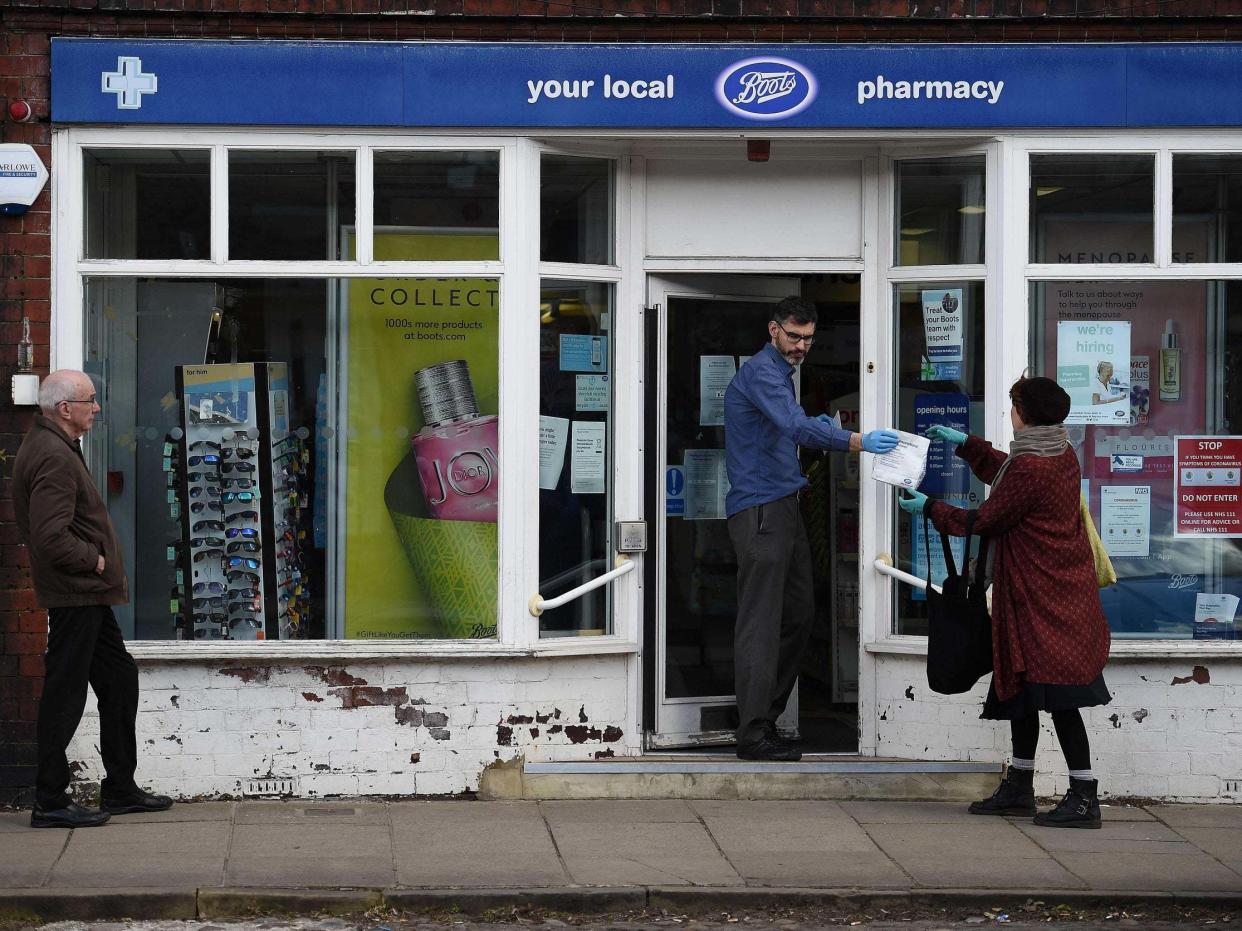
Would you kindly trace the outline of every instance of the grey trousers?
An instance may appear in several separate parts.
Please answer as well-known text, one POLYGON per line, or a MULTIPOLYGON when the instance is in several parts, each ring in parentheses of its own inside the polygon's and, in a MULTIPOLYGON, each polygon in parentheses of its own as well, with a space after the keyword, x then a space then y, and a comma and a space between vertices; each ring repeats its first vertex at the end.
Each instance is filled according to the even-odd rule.
POLYGON ((739 721, 736 737, 739 745, 753 744, 764 736, 766 722, 774 722, 783 711, 797 679, 800 663, 809 639, 814 613, 811 553, 796 494, 776 501, 748 508, 728 518, 728 528, 738 561, 738 610, 735 631, 735 684, 739 721))

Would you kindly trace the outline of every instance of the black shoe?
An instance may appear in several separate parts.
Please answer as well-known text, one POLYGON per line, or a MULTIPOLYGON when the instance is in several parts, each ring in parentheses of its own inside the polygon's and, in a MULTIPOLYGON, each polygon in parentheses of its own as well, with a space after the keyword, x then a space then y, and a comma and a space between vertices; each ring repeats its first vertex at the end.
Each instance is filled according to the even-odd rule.
POLYGON ((1052 811, 1035 814, 1034 824, 1042 826, 1089 829, 1099 829, 1101 825, 1101 813, 1097 796, 1098 780, 1082 780, 1071 777, 1069 789, 1060 803, 1052 811))
POLYGON ((101 809, 110 814, 144 813, 164 811, 172 807, 173 801, 170 797, 150 794, 142 790, 119 798, 106 798, 102 799, 101 809))
POLYGON ((971 814, 1003 816, 1030 816, 1036 814, 1036 807, 1033 789, 1034 770, 1022 770, 1009 767, 1002 781, 991 797, 971 803, 968 810, 971 814))
POLYGON ((795 762, 801 760, 802 754, 800 750, 785 743, 779 743, 765 736, 755 742, 737 746, 737 756, 742 760, 753 760, 795 762))
POLYGON ((780 732, 775 722, 766 720, 763 724, 764 734, 765 738, 783 747, 795 747, 800 741, 785 735, 780 732))
POLYGON ((69 802, 66 806, 54 809, 45 809, 36 804, 31 813, 31 826, 35 828, 80 828, 104 825, 111 818, 109 813, 85 808, 73 802, 69 802))

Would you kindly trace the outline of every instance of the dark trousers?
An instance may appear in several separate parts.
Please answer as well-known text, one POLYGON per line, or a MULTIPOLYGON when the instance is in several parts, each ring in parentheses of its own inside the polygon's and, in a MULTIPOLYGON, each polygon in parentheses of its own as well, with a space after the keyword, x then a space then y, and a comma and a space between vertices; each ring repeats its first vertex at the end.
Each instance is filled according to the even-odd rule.
POLYGON ((71 800, 67 790, 71 777, 66 751, 84 713, 88 682, 97 696, 100 720, 100 751, 106 774, 100 790, 105 797, 120 797, 135 791, 136 747, 135 726, 139 692, 137 666, 126 649, 111 607, 104 605, 49 609, 49 630, 44 683, 37 724, 38 762, 36 801, 44 809, 61 808, 71 800))
POLYGON ((774 722, 783 711, 797 680, 801 660, 810 635, 814 612, 811 553, 796 494, 777 501, 748 508, 729 518, 728 527, 738 562, 738 610, 735 631, 735 685, 739 719, 736 735, 739 745, 752 744, 764 736, 766 722, 774 722))

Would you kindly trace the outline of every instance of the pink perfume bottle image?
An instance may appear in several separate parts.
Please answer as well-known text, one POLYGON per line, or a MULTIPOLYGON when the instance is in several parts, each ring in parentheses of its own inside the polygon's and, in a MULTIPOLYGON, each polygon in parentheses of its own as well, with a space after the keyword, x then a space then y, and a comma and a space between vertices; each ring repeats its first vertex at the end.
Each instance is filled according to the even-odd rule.
POLYGON ((436 519, 495 523, 497 519, 498 484, 498 419, 495 415, 481 416, 466 361, 453 359, 415 372, 415 386, 426 426, 411 440, 425 499, 431 516, 436 519))

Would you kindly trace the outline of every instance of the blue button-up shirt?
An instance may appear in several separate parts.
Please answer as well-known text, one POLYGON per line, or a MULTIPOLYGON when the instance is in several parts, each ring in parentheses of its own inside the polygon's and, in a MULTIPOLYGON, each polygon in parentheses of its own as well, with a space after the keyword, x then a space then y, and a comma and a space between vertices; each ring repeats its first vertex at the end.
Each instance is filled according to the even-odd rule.
POLYGON ((848 450, 851 432, 807 415, 796 400, 792 379, 795 370, 770 342, 743 364, 726 389, 724 403, 726 465, 730 488, 726 500, 726 514, 730 517, 746 508, 775 501, 799 491, 808 482, 801 472, 797 451, 798 446, 835 450, 848 450))

